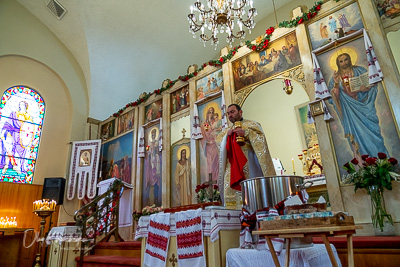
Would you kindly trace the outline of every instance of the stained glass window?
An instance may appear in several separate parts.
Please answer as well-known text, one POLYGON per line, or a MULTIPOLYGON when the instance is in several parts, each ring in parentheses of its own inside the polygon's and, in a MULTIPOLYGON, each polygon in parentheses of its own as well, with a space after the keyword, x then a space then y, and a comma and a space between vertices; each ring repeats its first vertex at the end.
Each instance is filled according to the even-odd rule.
POLYGON ((34 90, 28 87, 22 86, 15 86, 6 90, 2 96, 0 106, 0 181, 8 182, 32 184, 33 177, 41 134, 43 121, 45 112, 45 105, 41 96, 34 90))

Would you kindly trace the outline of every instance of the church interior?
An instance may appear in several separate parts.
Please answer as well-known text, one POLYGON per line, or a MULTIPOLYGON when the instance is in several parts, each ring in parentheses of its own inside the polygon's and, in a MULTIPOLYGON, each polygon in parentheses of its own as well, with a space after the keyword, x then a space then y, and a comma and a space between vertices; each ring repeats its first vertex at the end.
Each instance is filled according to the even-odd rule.
POLYGON ((239 0, 236 4, 246 3, 246 14, 232 29, 229 22, 237 11, 228 11, 231 0, 152 1, 104 0, 0 0, 0 88, 2 92, 0 107, 0 266, 232 266, 263 265, 255 260, 261 252, 271 266, 296 266, 296 258, 307 266, 323 266, 325 262, 337 266, 395 266, 400 258, 400 167, 397 161, 400 157, 400 50, 396 44, 400 39, 400 0, 301 0, 239 0), (197 245, 182 248, 182 237, 190 227, 179 227, 184 214, 200 218, 191 227, 201 235, 197 245), (246 161, 236 169, 226 142, 240 145, 233 146, 246 161), (214 19, 200 10, 219 8, 214 19), (260 158, 266 155, 270 158, 267 173, 260 158), (241 186, 233 188, 232 180, 240 175, 241 186), (260 167, 261 174, 253 174, 253 161, 260 167), (152 250, 150 245, 156 239, 162 243, 152 250), (167 230, 157 232, 164 221, 167 230))

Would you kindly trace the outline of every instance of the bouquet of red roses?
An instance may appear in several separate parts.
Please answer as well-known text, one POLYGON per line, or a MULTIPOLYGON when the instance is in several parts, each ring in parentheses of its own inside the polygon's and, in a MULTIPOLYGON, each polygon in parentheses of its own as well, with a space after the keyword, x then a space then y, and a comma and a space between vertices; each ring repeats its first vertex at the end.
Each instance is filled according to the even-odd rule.
POLYGON ((204 183, 200 185, 197 185, 195 190, 198 203, 202 203, 218 201, 220 200, 220 193, 217 185, 213 185, 207 182, 204 183))

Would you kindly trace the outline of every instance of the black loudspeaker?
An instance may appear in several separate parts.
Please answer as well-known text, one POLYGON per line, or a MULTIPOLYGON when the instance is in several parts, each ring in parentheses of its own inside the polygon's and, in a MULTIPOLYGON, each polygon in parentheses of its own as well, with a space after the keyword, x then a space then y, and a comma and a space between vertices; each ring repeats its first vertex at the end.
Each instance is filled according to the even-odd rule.
POLYGON ((63 178, 45 178, 44 181, 43 189, 42 194, 42 199, 56 200, 58 206, 63 204, 65 185, 65 181, 67 181, 63 178))

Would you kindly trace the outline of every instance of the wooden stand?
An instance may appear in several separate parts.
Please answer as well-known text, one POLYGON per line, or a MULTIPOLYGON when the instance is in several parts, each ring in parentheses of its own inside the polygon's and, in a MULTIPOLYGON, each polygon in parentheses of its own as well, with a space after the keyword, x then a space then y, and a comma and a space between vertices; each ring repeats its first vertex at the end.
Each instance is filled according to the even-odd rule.
POLYGON ((338 266, 329 242, 327 236, 346 236, 347 240, 348 258, 348 267, 354 267, 354 265, 352 235, 357 231, 355 230, 363 227, 358 227, 353 224, 348 222, 352 220, 352 217, 339 214, 336 217, 347 217, 340 221, 346 221, 346 224, 350 224, 352 225, 347 225, 323 224, 317 225, 316 222, 320 219, 325 222, 335 220, 335 217, 316 218, 302 219, 303 222, 307 222, 303 226, 296 223, 297 227, 293 228, 281 229, 286 228, 285 225, 292 225, 295 221, 297 222, 302 221, 293 219, 288 220, 266 221, 260 222, 260 231, 253 231, 253 234, 260 235, 265 237, 270 251, 276 267, 280 267, 280 264, 272 243, 271 238, 286 238, 286 253, 285 266, 289 266, 290 254, 290 246, 291 238, 297 238, 318 236, 322 237, 323 242, 325 246, 331 262, 334 267, 338 266), (279 221, 281 226, 279 230, 270 230, 271 222, 276 222, 279 221), (311 226, 306 224, 313 224, 311 226))

